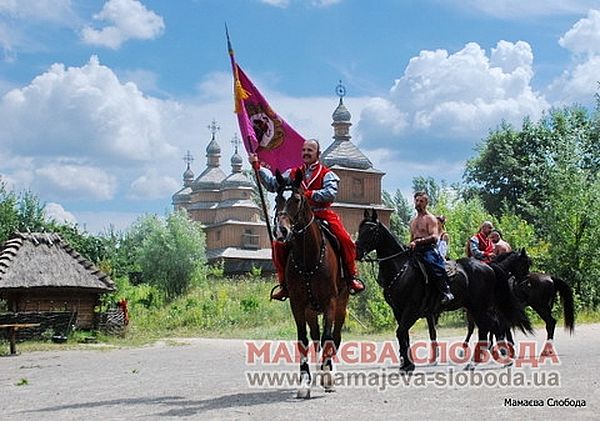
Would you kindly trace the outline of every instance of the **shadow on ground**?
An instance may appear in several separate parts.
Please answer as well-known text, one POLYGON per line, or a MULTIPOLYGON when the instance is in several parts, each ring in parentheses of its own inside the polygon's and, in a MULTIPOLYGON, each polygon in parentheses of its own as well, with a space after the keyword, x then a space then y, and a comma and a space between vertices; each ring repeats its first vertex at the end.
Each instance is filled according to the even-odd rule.
MULTIPOLYGON (((233 408, 244 408, 271 403, 292 402, 301 402, 294 398, 295 390, 274 390, 274 391, 239 393, 201 400, 190 400, 180 396, 172 396, 116 399, 100 401, 94 401, 72 404, 53 406, 26 411, 21 413, 35 413, 69 411, 80 409, 88 410, 94 408, 113 406, 136 406, 143 405, 169 407, 166 411, 154 413, 155 416, 190 416, 214 410, 233 408)), ((318 399, 324 396, 317 396, 312 399, 318 399)))

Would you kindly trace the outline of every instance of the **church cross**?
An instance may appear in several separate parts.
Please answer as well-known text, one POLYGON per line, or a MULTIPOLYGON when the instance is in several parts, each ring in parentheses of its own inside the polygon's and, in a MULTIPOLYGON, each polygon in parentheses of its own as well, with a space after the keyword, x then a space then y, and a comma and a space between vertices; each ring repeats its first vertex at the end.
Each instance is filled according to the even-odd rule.
POLYGON ((209 126, 207 126, 210 131, 212 135, 212 139, 214 139, 217 132, 220 131, 220 126, 218 126, 216 120, 215 122, 214 118, 209 126))
POLYGON ((192 156, 190 151, 188 149, 187 151, 183 158, 182 159, 187 163, 187 167, 189 168, 191 164, 194 160, 193 156, 192 156))
POLYGON ((231 144, 234 145, 236 155, 238 152, 238 147, 241 143, 241 142, 236 132, 234 135, 232 139, 231 140, 231 144))

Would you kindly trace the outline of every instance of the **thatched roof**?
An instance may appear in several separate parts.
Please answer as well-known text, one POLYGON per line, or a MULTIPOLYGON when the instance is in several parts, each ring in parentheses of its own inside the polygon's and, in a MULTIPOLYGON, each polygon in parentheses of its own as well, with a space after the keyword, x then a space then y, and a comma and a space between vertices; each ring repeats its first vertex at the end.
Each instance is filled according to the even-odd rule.
POLYGON ((0 290, 9 289, 32 288, 79 288, 106 291, 110 291, 115 289, 113 281, 92 263, 83 257, 65 242, 57 233, 15 233, 12 238, 5 242, 0 249, 0 290))

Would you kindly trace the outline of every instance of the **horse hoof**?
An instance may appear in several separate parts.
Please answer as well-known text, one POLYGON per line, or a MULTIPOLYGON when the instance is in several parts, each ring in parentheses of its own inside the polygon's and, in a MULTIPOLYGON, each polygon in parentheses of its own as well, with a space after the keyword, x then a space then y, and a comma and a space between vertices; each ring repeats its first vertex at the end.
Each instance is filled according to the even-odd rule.
POLYGON ((553 343, 552 341, 547 341, 544 345, 544 347, 540 355, 540 356, 545 357, 550 357, 555 355, 556 354, 553 343))
POLYGON ((333 377, 332 373, 328 370, 325 370, 321 378, 321 385, 325 390, 325 392, 333 392, 334 390, 333 377))
POLYGON ((409 364, 411 365, 408 365, 400 367, 400 374, 403 375, 410 375, 415 369, 415 365, 413 364, 409 364))
POLYGON ((297 392, 296 398, 299 399, 310 399, 311 397, 310 389, 302 388, 303 389, 299 389, 297 392))

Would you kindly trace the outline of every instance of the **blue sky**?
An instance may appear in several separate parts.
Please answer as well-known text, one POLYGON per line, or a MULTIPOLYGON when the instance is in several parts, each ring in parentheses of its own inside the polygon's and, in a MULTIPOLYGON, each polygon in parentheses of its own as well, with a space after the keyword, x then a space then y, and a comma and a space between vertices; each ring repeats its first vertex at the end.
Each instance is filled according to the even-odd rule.
POLYGON ((503 119, 518 125, 527 114, 536 120, 550 107, 576 103, 592 106, 600 73, 600 1, 580 0, 424 0, 420 1, 298 0, 82 0, 0 0, 0 177, 15 190, 32 189, 48 206, 49 215, 76 222, 97 233, 110 224, 123 229, 143 212, 163 213, 171 208, 171 195, 180 188, 184 165, 182 158, 188 148, 196 158, 192 168, 198 175, 204 167, 211 119, 216 119, 221 128, 217 136, 223 150, 222 165, 227 172, 232 151, 230 140, 237 131, 231 91, 231 77, 223 27, 227 21, 238 62, 274 107, 304 136, 319 138, 326 147, 332 137, 331 114, 338 102, 333 89, 341 78, 349 93, 344 100, 353 117, 352 139, 371 159, 377 168, 385 171, 384 188, 408 192, 414 176, 431 176, 451 182, 459 180, 475 145, 503 119))

